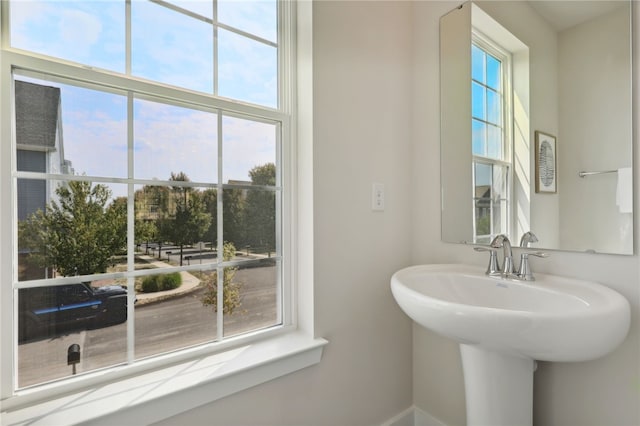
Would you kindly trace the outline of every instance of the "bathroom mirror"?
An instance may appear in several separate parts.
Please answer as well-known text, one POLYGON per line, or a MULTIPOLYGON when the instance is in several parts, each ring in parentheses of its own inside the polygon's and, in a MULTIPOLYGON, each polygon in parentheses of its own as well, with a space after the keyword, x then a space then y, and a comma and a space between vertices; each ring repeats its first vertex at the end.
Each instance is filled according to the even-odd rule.
POLYGON ((590 1, 477 1, 464 3, 440 19, 441 100, 441 176, 442 238, 445 242, 487 244, 497 234, 507 234, 515 247, 524 231, 532 231, 538 239, 533 248, 633 255, 632 112, 631 1, 590 1))

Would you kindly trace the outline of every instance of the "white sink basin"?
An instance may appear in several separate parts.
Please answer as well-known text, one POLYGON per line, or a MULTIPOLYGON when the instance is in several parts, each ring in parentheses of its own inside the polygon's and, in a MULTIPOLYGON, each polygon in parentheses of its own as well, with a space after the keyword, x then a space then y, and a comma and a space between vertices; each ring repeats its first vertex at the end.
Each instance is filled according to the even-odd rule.
POLYGON ((391 277, 391 288, 397 302, 407 315, 420 325, 463 344, 474 345, 486 349, 547 361, 582 361, 597 358, 610 352, 624 340, 630 325, 630 308, 626 299, 618 293, 596 283, 536 273, 536 282, 522 282, 485 276, 483 267, 455 264, 412 266, 398 271, 391 277))

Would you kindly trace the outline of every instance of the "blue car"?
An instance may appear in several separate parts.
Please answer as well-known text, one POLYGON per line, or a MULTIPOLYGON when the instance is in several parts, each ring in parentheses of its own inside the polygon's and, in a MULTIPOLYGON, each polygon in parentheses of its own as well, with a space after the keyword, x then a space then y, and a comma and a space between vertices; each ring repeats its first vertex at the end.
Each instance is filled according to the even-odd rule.
POLYGON ((121 323, 127 320, 127 294, 126 289, 120 286, 91 287, 87 282, 67 285, 19 289, 18 339, 21 342, 44 336, 56 335, 67 330, 82 328, 96 328, 121 323))

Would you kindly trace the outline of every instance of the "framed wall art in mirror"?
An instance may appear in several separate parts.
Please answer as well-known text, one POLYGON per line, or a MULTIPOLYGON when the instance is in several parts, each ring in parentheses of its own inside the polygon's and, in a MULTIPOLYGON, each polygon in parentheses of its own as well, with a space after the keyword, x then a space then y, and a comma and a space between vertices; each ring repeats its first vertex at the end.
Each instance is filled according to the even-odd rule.
POLYGON ((539 131, 535 131, 535 173, 536 193, 557 193, 557 180, 556 139, 554 136, 539 131))

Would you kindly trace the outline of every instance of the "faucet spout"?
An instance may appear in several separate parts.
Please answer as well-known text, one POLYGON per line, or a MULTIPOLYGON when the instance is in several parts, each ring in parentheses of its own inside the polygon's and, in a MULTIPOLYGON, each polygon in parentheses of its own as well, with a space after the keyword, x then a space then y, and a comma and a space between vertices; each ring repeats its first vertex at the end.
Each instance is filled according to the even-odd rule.
POLYGON ((538 238, 537 237, 533 232, 529 231, 522 235, 520 242, 520 247, 526 248, 530 245, 528 244, 538 242, 538 238))
POLYGON ((493 248, 503 248, 503 254, 504 258, 503 267, 503 274, 505 277, 508 276, 513 275, 513 262, 512 249, 510 241, 506 235, 500 234, 493 239, 490 245, 493 248))

